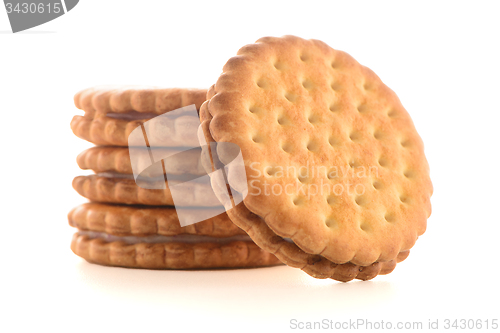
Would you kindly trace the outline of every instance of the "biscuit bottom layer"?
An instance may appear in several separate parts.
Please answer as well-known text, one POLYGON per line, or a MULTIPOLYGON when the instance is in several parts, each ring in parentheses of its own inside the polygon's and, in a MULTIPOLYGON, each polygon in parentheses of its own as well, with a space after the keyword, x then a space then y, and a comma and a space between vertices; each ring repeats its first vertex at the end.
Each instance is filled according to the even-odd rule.
POLYGON ((148 243, 152 244, 157 243, 185 243, 189 244, 204 243, 215 243, 224 244, 237 241, 253 242, 251 238, 247 235, 238 235, 227 237, 216 237, 201 235, 193 235, 185 234, 170 236, 157 235, 143 236, 117 236, 102 232, 88 231, 81 230, 77 232, 77 236, 86 236, 92 239, 101 239, 107 242, 123 242, 127 244, 131 244, 148 243))

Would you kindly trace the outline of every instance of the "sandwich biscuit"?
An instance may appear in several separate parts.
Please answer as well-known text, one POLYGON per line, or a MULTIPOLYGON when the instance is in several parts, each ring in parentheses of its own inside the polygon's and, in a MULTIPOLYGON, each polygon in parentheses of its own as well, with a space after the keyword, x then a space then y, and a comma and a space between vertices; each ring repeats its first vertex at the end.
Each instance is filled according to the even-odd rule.
MULTIPOLYGON (((76 107, 86 112, 83 116, 78 115, 74 116, 71 122, 71 129, 76 136, 98 145, 129 146, 128 137, 133 130, 151 119, 174 110, 194 104, 197 110, 205 99, 206 90, 201 89, 126 87, 102 86, 83 90, 75 95, 74 100, 76 107)), ((200 123, 196 117, 180 117, 168 123, 160 123, 152 130, 151 145, 167 147, 197 147, 198 141, 190 135, 186 135, 186 128, 194 128, 200 123)))
MULTIPOLYGON (((356 278, 365 280, 392 271, 396 263, 406 258, 418 237, 425 232, 427 219, 431 213, 430 199, 432 188, 422 142, 409 115, 395 94, 369 69, 361 65, 347 53, 333 49, 321 41, 287 36, 280 38, 266 37, 240 49, 235 57, 228 60, 219 79, 209 91, 200 111, 200 117, 207 142, 232 143, 239 146, 245 162, 248 193, 241 204, 227 211, 233 222, 247 232, 258 245, 274 254, 285 263, 318 278, 330 278, 346 281, 356 278)), ((238 176, 232 176, 229 168, 227 179, 238 176)), ((220 188, 226 184, 212 184, 220 188)))
POLYGON ((74 208, 68 215, 69 225, 79 229, 72 238, 71 248, 74 253, 92 263, 104 265, 137 268, 162 269, 195 269, 218 268, 259 267, 277 265, 281 263, 275 256, 261 249, 240 229, 231 222, 225 213, 196 224, 180 228, 175 209, 163 207, 137 207, 91 203, 87 203, 74 208))

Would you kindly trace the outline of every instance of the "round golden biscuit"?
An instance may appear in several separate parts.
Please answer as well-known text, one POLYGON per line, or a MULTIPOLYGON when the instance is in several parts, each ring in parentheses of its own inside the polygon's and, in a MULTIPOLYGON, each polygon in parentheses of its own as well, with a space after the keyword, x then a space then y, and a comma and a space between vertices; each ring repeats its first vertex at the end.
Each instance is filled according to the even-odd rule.
POLYGON ((228 60, 219 79, 207 94, 207 100, 201 107, 200 116, 207 140, 236 143, 243 153, 249 193, 241 204, 227 212, 233 222, 245 230, 259 246, 275 254, 284 262, 319 278, 337 278, 335 265, 344 264, 366 267, 374 264, 400 261, 406 257, 419 236, 425 232, 427 220, 431 213, 430 199, 432 188, 422 142, 409 115, 394 92, 390 89, 369 69, 361 65, 345 52, 335 50, 319 40, 305 40, 291 35, 280 38, 266 37, 240 49, 235 57, 228 60))

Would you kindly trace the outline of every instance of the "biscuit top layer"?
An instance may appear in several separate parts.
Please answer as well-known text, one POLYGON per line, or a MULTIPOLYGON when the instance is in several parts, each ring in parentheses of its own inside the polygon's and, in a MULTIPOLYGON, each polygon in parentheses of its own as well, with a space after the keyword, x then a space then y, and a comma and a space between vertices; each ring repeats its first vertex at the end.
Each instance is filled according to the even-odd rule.
POLYGON ((359 263, 392 260, 400 252, 411 248, 419 235, 424 233, 427 219, 431 212, 430 199, 432 188, 422 142, 414 127, 413 122, 396 95, 369 69, 361 65, 346 53, 332 49, 321 41, 286 36, 282 38, 263 38, 240 49, 237 56, 228 60, 213 90, 213 97, 207 103, 210 120, 210 133, 216 142, 231 142, 240 146, 245 162, 249 191, 244 203, 249 210, 262 217, 274 232, 283 237, 289 237, 307 253, 320 254, 337 263, 354 260, 359 263))
POLYGON ((97 86, 80 91, 74 97, 74 102, 76 107, 85 111, 85 116, 91 118, 113 114, 115 118, 126 118, 145 119, 137 113, 146 113, 148 118, 189 105, 195 104, 198 110, 206 97, 206 89, 168 88, 163 88, 139 86, 97 86), (127 114, 122 116, 116 114, 127 114))

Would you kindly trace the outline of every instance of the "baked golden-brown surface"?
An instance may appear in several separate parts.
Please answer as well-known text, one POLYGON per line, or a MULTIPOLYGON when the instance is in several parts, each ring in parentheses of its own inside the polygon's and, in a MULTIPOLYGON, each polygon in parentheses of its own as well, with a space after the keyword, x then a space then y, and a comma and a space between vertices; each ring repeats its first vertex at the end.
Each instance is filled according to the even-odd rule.
POLYGON ((196 243, 192 244, 180 243, 160 243, 150 244, 146 243, 128 244, 121 242, 107 242, 98 238, 92 239, 87 236, 75 233, 71 243, 71 249, 77 255, 90 262, 104 265, 137 268, 160 269, 192 269, 225 268, 257 267, 278 265, 282 263, 272 254, 263 250, 250 241, 238 241, 227 243, 196 243))
MULTIPOLYGON (((74 134, 78 137, 98 145, 128 146, 137 144, 128 141, 130 133, 135 129, 156 116, 184 107, 195 104, 197 111, 206 97, 206 89, 168 88, 137 88, 125 86, 103 86, 84 89, 74 96, 75 105, 86 112, 83 116, 75 115, 71 122, 71 128, 74 134)), ((199 145, 196 137, 190 132, 185 129, 191 127, 194 131, 199 122, 196 117, 180 117, 163 126, 160 120, 158 129, 151 128, 150 139, 151 146, 172 147, 195 147, 199 145)))
POLYGON ((183 227, 180 226, 178 216, 175 208, 171 207, 157 207, 137 206, 115 205, 91 202, 80 205, 71 210, 68 214, 68 222, 70 226, 83 230, 87 230, 105 233, 120 236, 141 236, 156 235, 171 236, 184 234, 212 236, 215 237, 227 237, 237 235, 246 235, 246 233, 234 224, 225 213, 213 217, 198 223, 193 224, 183 227))
MULTIPOLYGON (((124 174, 133 174, 130 156, 129 147, 96 146, 88 149, 79 154, 77 158, 78 166, 82 169, 92 169, 95 173, 110 172, 114 172, 124 174)), ((201 149, 194 149, 180 153, 174 149, 162 148, 157 148, 160 152, 156 155, 169 156, 168 163, 164 163, 165 172, 169 174, 176 175, 188 174, 201 176, 206 174, 205 170, 201 164, 201 149)), ((136 148, 132 151, 139 170, 145 169, 141 176, 156 177, 164 175, 164 172, 157 173, 157 169, 146 170, 150 163, 149 150, 136 148)))
POLYGON ((195 103, 197 110, 205 100, 206 96, 206 89, 172 88, 164 88, 132 86, 98 86, 85 89, 75 94, 74 99, 75 106, 80 109, 85 111, 85 117, 96 118, 111 113, 127 113, 132 112, 162 114, 195 103))
MULTIPOLYGON (((97 145, 106 145, 127 147, 128 146, 140 146, 142 142, 129 142, 129 136, 133 130, 141 126, 150 119, 134 120, 113 118, 105 116, 94 118, 88 118, 84 116, 75 115, 72 119, 70 125, 73 132, 77 137, 88 141, 97 145)), ((192 135, 192 131, 196 129, 199 124, 199 119, 196 117, 181 117, 169 124, 170 128, 162 128, 161 124, 161 120, 156 123, 160 125, 156 127, 152 126, 150 135, 149 142, 152 147, 198 147, 199 143, 197 137, 192 135), (190 127, 191 131, 186 131, 186 127, 190 127)))
MULTIPOLYGON (((167 182, 163 180, 159 180, 152 182, 159 186, 155 189, 148 189, 138 186, 134 180, 130 178, 122 178, 108 177, 96 175, 91 175, 87 176, 79 176, 75 177, 72 184, 74 189, 81 195, 92 201, 123 204, 162 205, 174 205, 172 194, 167 182), (165 189, 158 188, 164 182, 165 189)), ((214 195, 212 190, 208 184, 191 182, 182 189, 178 190, 178 193, 182 193, 176 202, 176 206, 189 206, 211 207, 220 206, 220 203, 214 195)))
MULTIPOLYGON (((200 118, 216 142, 235 142, 240 148, 244 158, 250 194, 244 199, 244 208, 262 218, 271 233, 258 241, 240 217, 248 217, 245 211, 227 212, 233 221, 248 232, 259 246, 272 251, 272 242, 278 238, 291 238, 299 251, 276 253, 284 262, 293 261, 306 254, 320 255, 334 264, 348 263, 359 266, 396 261, 398 257, 405 256, 426 228, 426 222, 431 212, 430 199, 432 188, 422 142, 410 117, 395 94, 369 69, 361 65, 346 53, 332 49, 320 41, 287 36, 280 38, 263 38, 240 49, 237 55, 227 62, 215 86, 209 90, 207 98, 200 111, 200 118), (269 192, 274 187, 280 191, 269 192)), ((328 269, 318 270, 311 261, 301 268, 313 276, 326 277, 328 269)))

